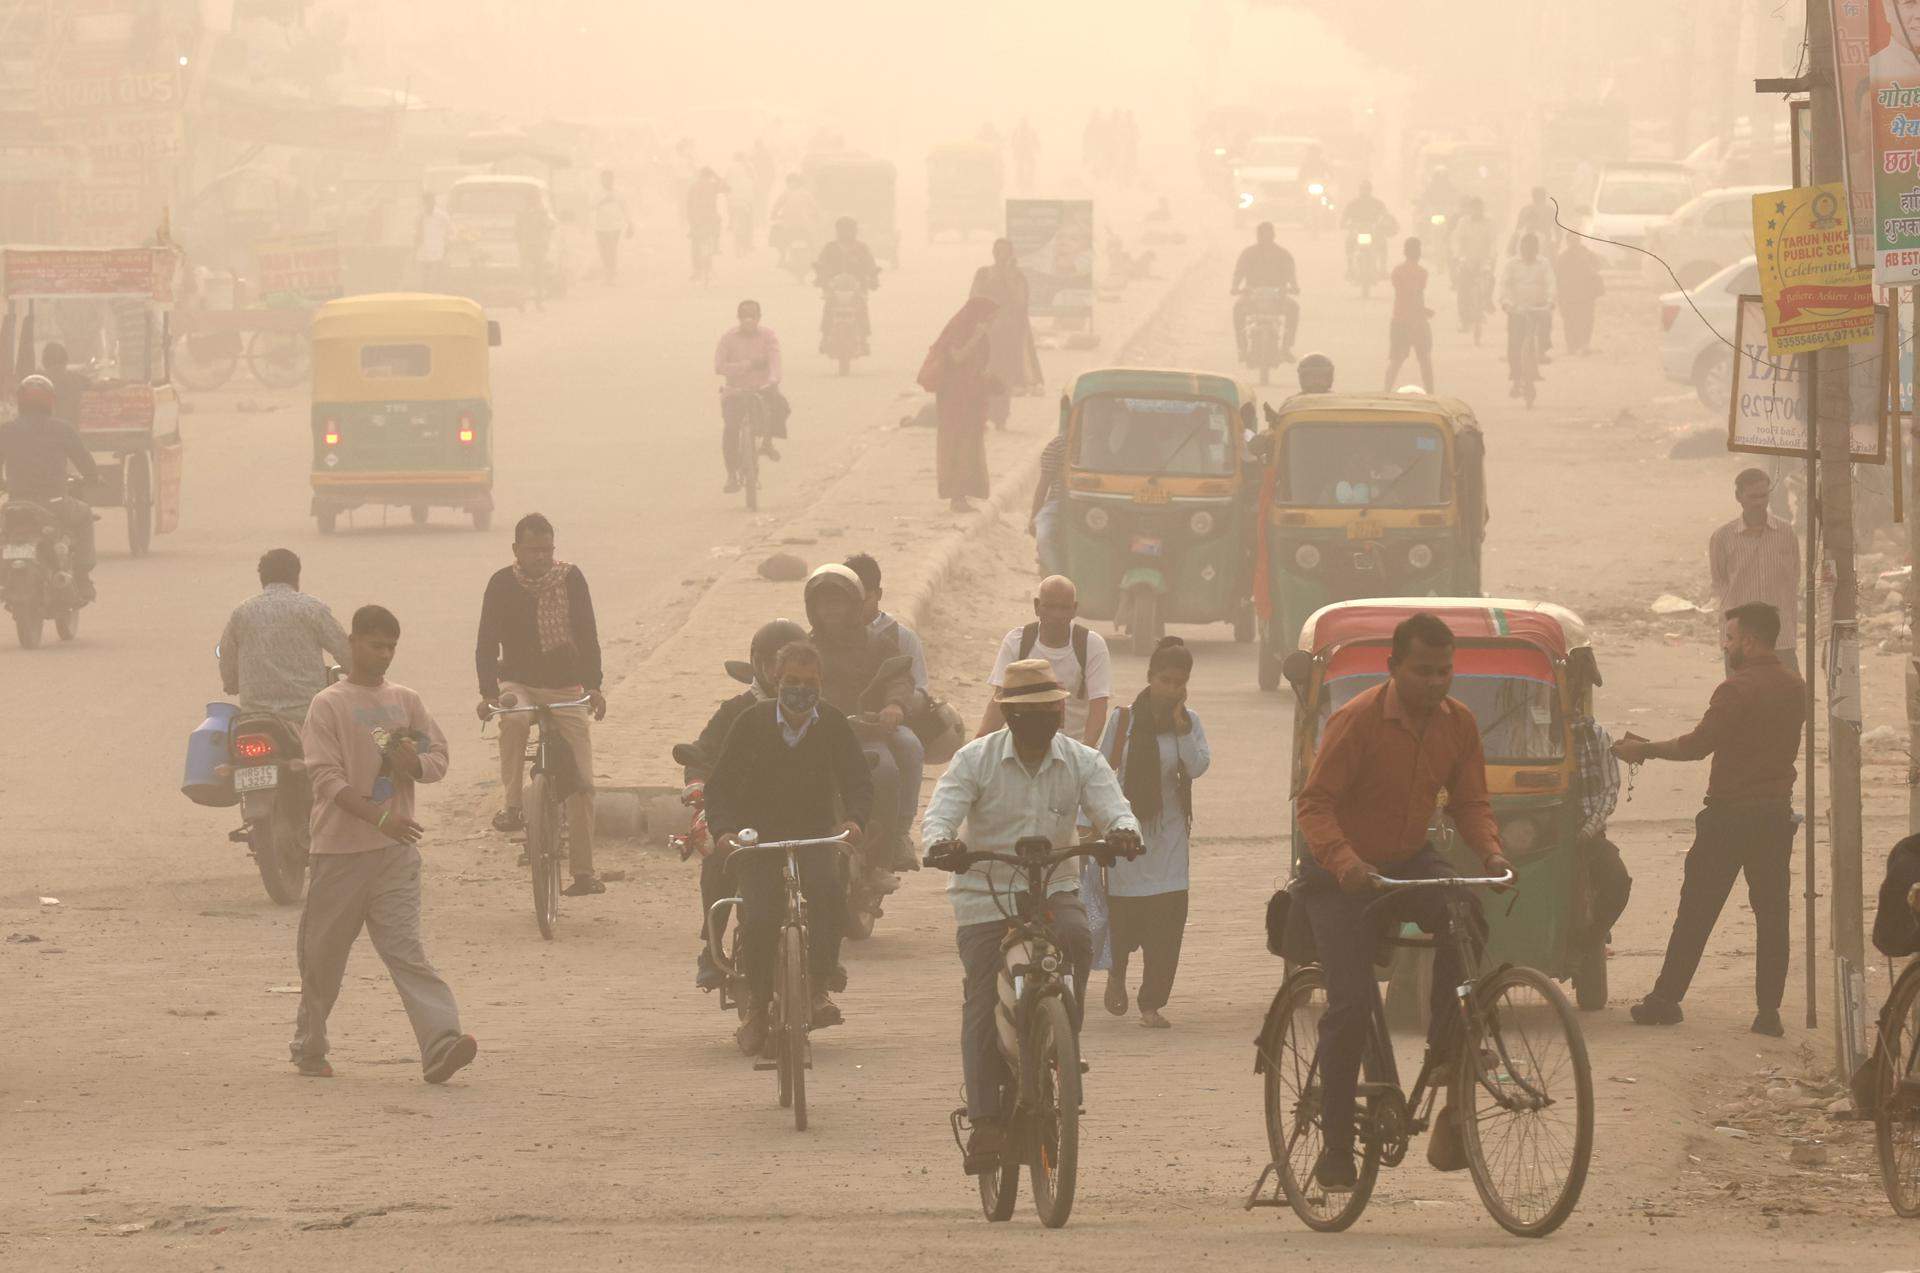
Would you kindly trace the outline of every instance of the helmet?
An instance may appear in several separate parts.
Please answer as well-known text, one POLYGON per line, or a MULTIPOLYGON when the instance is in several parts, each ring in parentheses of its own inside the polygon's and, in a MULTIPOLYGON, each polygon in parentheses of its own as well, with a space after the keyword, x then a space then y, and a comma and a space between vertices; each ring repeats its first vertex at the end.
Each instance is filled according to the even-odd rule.
POLYGON ((24 378, 20 383, 17 394, 17 403, 21 411, 36 410, 51 413, 56 403, 56 392, 52 381, 43 375, 33 374, 24 378))
POLYGON ((1334 380, 1334 364, 1328 356, 1315 351, 1302 358, 1296 368, 1301 392, 1318 393, 1332 392, 1334 380))
POLYGON ((773 687, 773 667, 777 655, 786 645, 807 639, 807 632, 799 623, 781 617, 765 623, 754 634, 750 647, 750 659, 753 669, 755 686, 764 693, 771 695, 773 687))

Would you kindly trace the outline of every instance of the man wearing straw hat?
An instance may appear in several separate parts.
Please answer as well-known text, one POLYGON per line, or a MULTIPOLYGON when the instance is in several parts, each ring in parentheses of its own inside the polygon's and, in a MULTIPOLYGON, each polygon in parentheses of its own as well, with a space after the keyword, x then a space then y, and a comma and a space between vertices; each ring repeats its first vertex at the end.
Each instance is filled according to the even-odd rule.
MULTIPOLYGON (((1096 750, 1061 734, 1069 692, 1057 681, 1050 661, 1034 658, 1009 663, 994 699, 1006 726, 967 743, 953 757, 932 795, 921 829, 928 849, 959 839, 963 823, 970 849, 1008 854, 1022 837, 1043 836, 1059 847, 1076 841, 1076 813, 1082 809, 1110 842, 1121 848, 1138 845, 1139 828, 1118 779, 1096 750)), ((1010 925, 1002 906, 1024 884, 1014 869, 1002 863, 985 863, 953 876, 947 888, 958 926, 957 943, 964 970, 962 1061, 972 1135, 966 1152, 969 1172, 995 1167, 1005 1142, 999 1087, 1000 1066, 993 1019, 1001 940, 1010 925)), ((1090 966, 1091 936, 1078 892, 1078 871, 1059 871, 1049 887, 1048 916, 1052 932, 1072 961, 1075 990, 1073 1010, 1077 1030, 1090 966)))

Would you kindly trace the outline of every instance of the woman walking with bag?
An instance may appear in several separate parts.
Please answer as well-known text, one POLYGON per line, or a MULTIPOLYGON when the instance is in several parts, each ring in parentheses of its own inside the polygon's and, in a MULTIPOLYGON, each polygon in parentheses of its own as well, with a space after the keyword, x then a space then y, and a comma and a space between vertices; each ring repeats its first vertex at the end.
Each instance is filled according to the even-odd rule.
POLYGON ((971 512, 970 498, 986 499, 990 493, 985 441, 985 432, 990 398, 998 382, 990 375, 990 334, 996 303, 988 297, 974 296, 953 316, 929 351, 918 378, 919 385, 936 396, 937 420, 936 464, 939 496, 949 501, 952 512, 971 512))
POLYGON ((1105 874, 1111 941, 1111 963, 1104 996, 1105 1007, 1116 1016, 1128 1008, 1127 963, 1133 950, 1141 950, 1144 968, 1138 999, 1142 1027, 1165 1029, 1171 1024, 1159 1011, 1168 1003, 1179 959, 1189 901, 1188 863, 1193 781, 1207 772, 1211 753, 1199 718, 1185 707, 1193 659, 1179 637, 1165 637, 1149 657, 1147 686, 1129 708, 1119 708, 1109 719, 1099 748, 1118 774, 1141 829, 1146 851, 1134 861, 1118 861, 1105 874))

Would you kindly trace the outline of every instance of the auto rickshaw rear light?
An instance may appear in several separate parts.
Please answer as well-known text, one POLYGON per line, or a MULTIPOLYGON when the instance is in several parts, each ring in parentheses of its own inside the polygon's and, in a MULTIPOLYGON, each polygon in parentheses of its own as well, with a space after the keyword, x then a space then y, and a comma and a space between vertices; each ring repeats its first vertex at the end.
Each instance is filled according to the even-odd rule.
POLYGON ((1317 568, 1321 561, 1321 554, 1319 548, 1312 544, 1301 544, 1294 553, 1295 564, 1303 570, 1312 570, 1317 568))
POLYGON ((1434 557, 1433 549, 1425 543, 1416 543, 1409 549, 1408 558, 1409 565, 1415 569, 1424 569, 1432 564, 1434 557))
POLYGON ((327 419, 324 424, 324 444, 330 447, 339 445, 340 440, 340 434, 337 420, 327 419))
POLYGON ((1110 516, 1106 509, 1095 506, 1087 510, 1085 517, 1087 528, 1095 532, 1105 531, 1110 523, 1110 516))
POLYGON ((1208 511, 1202 510, 1194 513, 1189 520, 1189 527, 1194 536, 1205 536, 1211 533, 1215 524, 1213 514, 1208 511))
POLYGON ((463 425, 458 431, 457 436, 459 441, 463 444, 471 444, 474 440, 475 436, 475 432, 473 428, 467 425, 463 425))

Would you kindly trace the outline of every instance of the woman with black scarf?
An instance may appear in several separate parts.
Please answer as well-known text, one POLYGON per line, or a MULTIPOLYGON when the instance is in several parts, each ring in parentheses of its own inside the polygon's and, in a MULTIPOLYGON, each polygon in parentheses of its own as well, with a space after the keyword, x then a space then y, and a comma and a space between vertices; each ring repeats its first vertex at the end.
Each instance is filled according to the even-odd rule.
POLYGON ((1109 719, 1099 748, 1122 778, 1122 787, 1141 826, 1146 851, 1134 861, 1118 861, 1106 872, 1112 959, 1104 996, 1105 1007, 1115 1015, 1124 1014, 1128 1007, 1127 962, 1132 950, 1142 950, 1144 971, 1138 997, 1141 1026, 1164 1029, 1172 1024, 1160 1012, 1168 1001, 1177 967, 1188 910, 1188 854, 1192 809, 1192 782, 1210 766, 1210 750, 1199 718, 1185 707, 1193 659, 1179 637, 1162 638, 1148 661, 1148 685, 1129 708, 1120 708, 1109 719))

